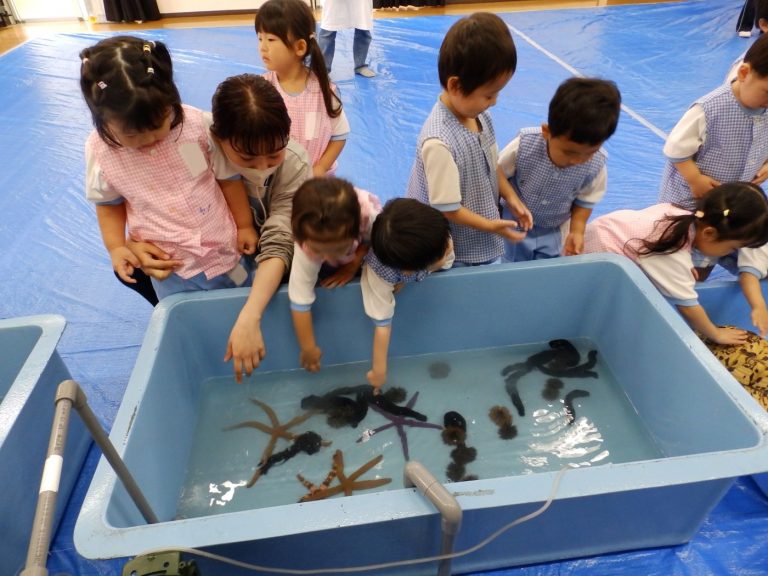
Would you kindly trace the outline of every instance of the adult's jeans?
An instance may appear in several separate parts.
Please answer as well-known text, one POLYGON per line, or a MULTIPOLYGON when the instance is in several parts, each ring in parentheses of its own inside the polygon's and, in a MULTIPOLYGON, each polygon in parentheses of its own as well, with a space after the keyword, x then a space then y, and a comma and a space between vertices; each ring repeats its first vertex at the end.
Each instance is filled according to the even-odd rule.
MULTIPOLYGON (((353 58, 355 70, 367 65, 367 56, 370 44, 372 40, 372 35, 370 30, 364 30, 355 28, 354 32, 353 47, 353 58)), ((330 73, 334 56, 337 31, 326 30, 321 28, 319 32, 318 41, 320 47, 328 70, 330 73)))

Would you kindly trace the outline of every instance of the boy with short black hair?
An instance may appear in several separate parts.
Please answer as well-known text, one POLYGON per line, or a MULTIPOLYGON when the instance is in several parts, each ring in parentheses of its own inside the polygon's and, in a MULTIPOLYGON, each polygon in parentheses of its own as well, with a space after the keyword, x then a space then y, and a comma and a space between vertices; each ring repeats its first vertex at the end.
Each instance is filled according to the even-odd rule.
MULTIPOLYGON (((616 130, 620 112, 621 96, 614 82, 600 79, 575 77, 567 80, 559 86, 549 105, 548 121, 539 127, 523 129, 501 152, 499 162, 502 171, 532 214, 535 225, 529 230, 525 239, 517 243, 506 242, 504 261, 517 262, 580 254, 583 248, 585 226, 594 206, 605 194, 607 182, 606 160, 607 154, 600 147, 616 130)), ((509 213, 505 206, 504 217, 509 213)))

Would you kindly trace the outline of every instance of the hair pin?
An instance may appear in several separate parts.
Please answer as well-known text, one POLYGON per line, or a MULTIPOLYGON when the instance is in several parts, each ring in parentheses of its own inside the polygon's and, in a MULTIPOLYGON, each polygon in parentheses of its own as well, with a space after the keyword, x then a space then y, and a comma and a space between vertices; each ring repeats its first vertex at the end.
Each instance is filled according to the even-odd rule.
POLYGON ((148 67, 147 70, 147 74, 151 75, 155 75, 154 74, 155 71, 153 67, 148 67))
POLYGON ((704 217, 704 212, 700 210, 696 210, 698 211, 695 211, 694 216, 699 219, 704 217))
POLYGON ((88 59, 90 58, 86 57, 81 60, 81 64, 85 64, 90 60, 88 59))
POLYGON ((144 43, 142 48, 144 53, 145 52, 151 53, 151 47, 149 43, 144 43))
POLYGON ((310 40, 314 40, 316 37, 315 33, 310 33, 309 38, 310 40))
POLYGON ((730 209, 725 209, 723 212, 723 217, 728 217, 729 213, 730 213, 730 209))
POLYGON ((99 81, 97 84, 98 87, 102 90, 106 89, 108 87, 107 83, 103 81, 99 81))

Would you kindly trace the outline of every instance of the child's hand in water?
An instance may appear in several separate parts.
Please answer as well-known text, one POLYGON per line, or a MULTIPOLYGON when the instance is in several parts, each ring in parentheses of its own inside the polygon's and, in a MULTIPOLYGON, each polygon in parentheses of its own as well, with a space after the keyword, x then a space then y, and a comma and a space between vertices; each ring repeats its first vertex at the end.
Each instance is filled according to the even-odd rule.
POLYGON ((717 327, 717 330, 713 339, 717 344, 732 345, 741 344, 747 341, 747 331, 732 327, 717 327))
POLYGON ((387 377, 387 373, 375 370, 376 369, 372 369, 367 372, 367 379, 370 385, 374 387, 374 393, 378 393, 380 388, 386 383, 387 377))
POLYGON ((126 246, 113 249, 110 253, 113 269, 123 281, 133 284, 137 281, 132 278, 135 269, 140 267, 140 261, 126 246))
POLYGON ((316 346, 305 350, 301 350, 300 355, 300 366, 310 372, 318 372, 321 367, 321 360, 322 352, 320 348, 316 346))
POLYGON ((489 231, 499 235, 512 242, 521 242, 526 236, 528 232, 518 230, 518 222, 511 220, 491 220, 490 229, 489 231))
POLYGON ((768 309, 764 308, 756 308, 752 310, 751 315, 751 319, 754 325, 761 337, 765 337, 768 332, 768 309))
POLYGON ((254 227, 252 225, 247 227, 237 229, 237 246, 239 254, 251 254, 255 253, 259 240, 259 236, 254 227))

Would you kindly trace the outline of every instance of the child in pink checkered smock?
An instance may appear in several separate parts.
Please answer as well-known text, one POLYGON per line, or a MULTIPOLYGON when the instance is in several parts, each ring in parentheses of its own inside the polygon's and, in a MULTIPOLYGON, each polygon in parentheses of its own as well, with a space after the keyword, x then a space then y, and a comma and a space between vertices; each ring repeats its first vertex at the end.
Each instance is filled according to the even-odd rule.
POLYGON ((86 196, 95 205, 102 236, 116 273, 122 281, 131 285, 142 260, 129 248, 128 240, 152 246, 171 258, 165 271, 151 268, 152 284, 159 299, 177 292, 233 287, 249 284, 251 266, 242 255, 253 253, 258 239, 242 181, 222 181, 220 186, 213 173, 210 156, 212 145, 202 111, 182 104, 174 82, 170 55, 164 44, 127 36, 118 36, 103 40, 81 53, 81 90, 91 113, 95 129, 86 142, 86 196))
POLYGON ((694 249, 707 256, 719 257, 744 247, 758 247, 768 242, 768 202, 761 188, 751 183, 735 182, 720 185, 707 192, 698 202, 696 209, 692 211, 670 204, 657 204, 641 210, 620 210, 598 217, 587 225, 583 253, 612 253, 624 255, 632 259, 693 328, 706 338, 720 344, 739 344, 746 340, 747 334, 744 330, 716 326, 699 303, 695 285, 697 279, 692 253, 694 249))
POLYGON ((311 308, 315 300, 315 287, 323 267, 330 268, 331 273, 320 281, 320 286, 327 288, 335 288, 348 283, 358 272, 369 249, 373 222, 381 210, 380 200, 369 192, 355 188, 350 182, 337 178, 311 178, 299 188, 293 198, 292 227, 295 245, 292 265, 289 279, 288 292, 295 331, 300 348, 300 365, 308 371, 317 372, 320 368, 321 351, 315 340, 312 321, 311 308))
POLYGON ((326 65, 315 35, 316 24, 312 10, 303 0, 269 0, 259 8, 255 18, 255 27, 258 37, 260 55, 268 72, 264 75, 279 91, 285 102, 292 121, 291 138, 305 147, 312 161, 314 176, 334 175, 337 159, 345 144, 350 128, 335 87, 330 81, 326 65))

